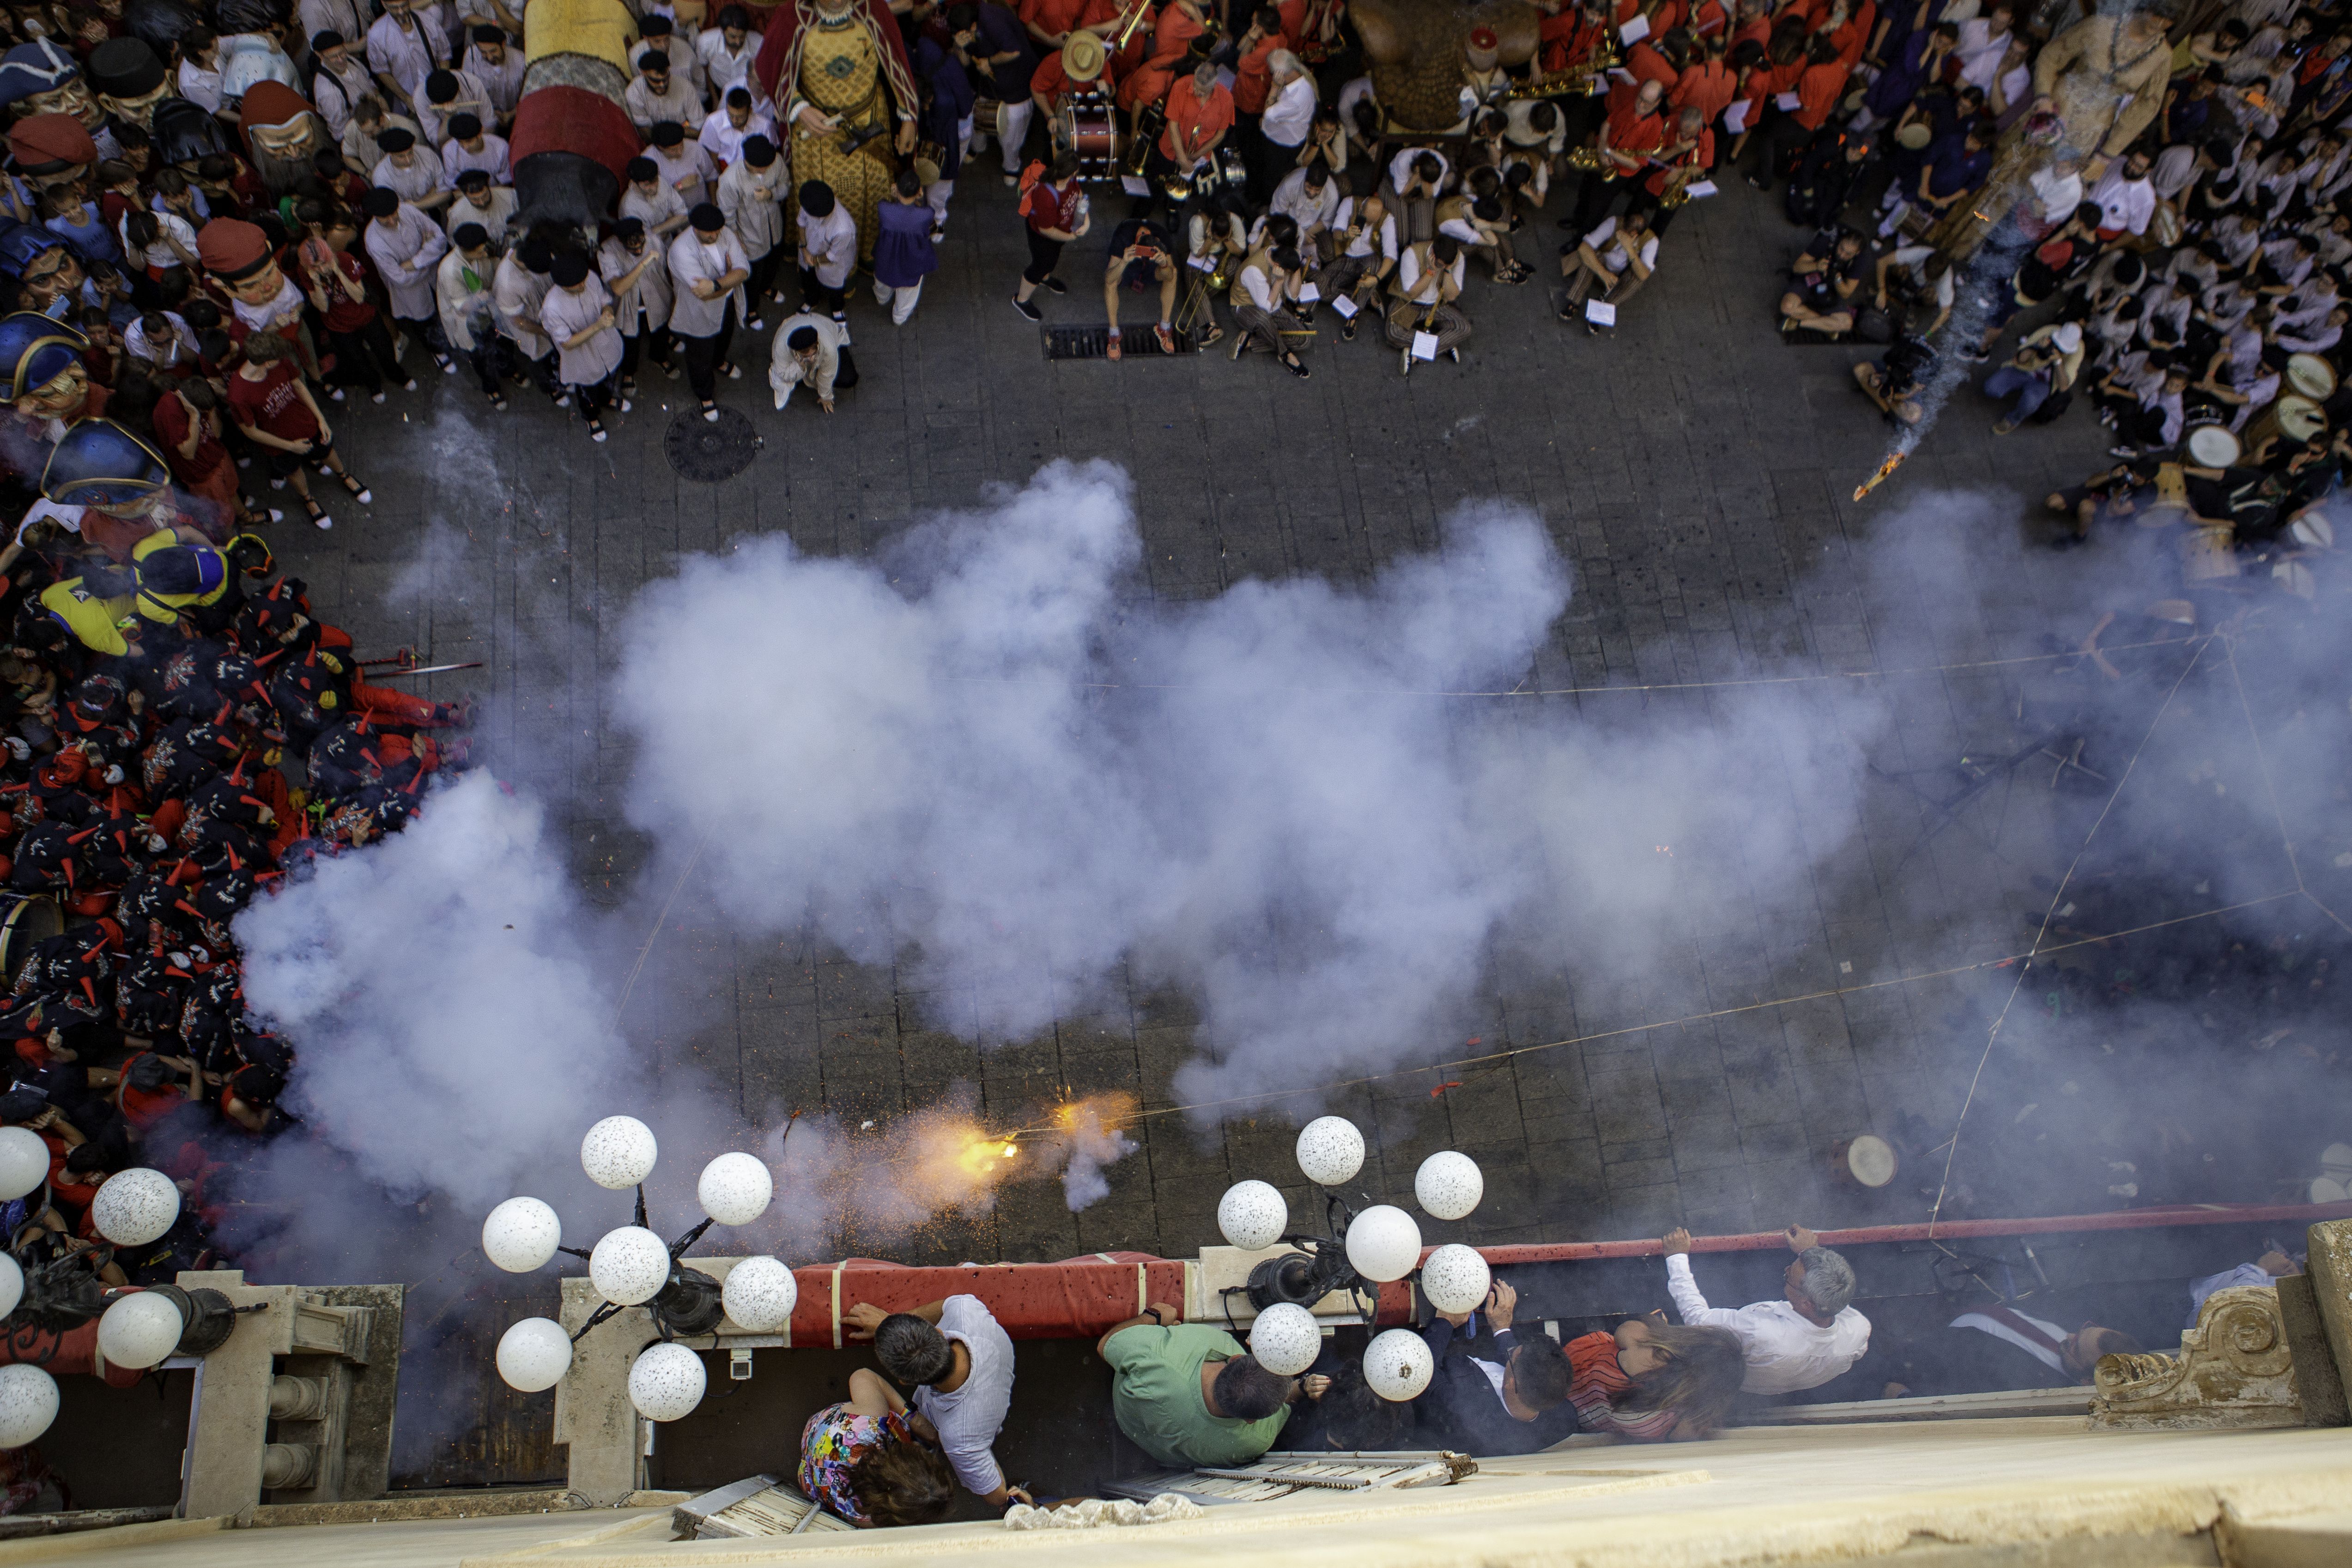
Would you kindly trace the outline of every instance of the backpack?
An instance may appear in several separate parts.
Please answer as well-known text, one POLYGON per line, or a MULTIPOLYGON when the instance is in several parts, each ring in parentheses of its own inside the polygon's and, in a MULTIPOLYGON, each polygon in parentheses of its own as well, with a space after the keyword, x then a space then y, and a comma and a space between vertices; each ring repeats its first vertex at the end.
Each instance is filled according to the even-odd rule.
POLYGON ((1032 161, 1022 170, 1017 182, 1018 202, 1017 212, 1024 219, 1031 215, 1033 209, 1033 196, 1046 172, 1046 165, 1041 161, 1032 161))

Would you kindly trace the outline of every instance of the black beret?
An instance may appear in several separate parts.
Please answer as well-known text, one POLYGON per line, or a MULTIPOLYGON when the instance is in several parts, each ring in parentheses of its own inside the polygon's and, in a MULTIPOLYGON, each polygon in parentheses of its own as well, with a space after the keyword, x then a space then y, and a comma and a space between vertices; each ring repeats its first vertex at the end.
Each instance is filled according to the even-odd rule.
POLYGON ((400 199, 395 192, 387 187, 374 186, 370 189, 363 200, 364 212, 373 219, 392 216, 400 206, 400 199))
POLYGON ((397 125, 388 127, 374 137, 378 150, 387 153, 394 153, 412 149, 415 143, 415 135, 405 128, 397 125))
POLYGON ((451 235, 452 241, 462 251, 468 251, 486 246, 488 241, 488 232, 482 225, 476 223, 467 223, 457 225, 451 235))

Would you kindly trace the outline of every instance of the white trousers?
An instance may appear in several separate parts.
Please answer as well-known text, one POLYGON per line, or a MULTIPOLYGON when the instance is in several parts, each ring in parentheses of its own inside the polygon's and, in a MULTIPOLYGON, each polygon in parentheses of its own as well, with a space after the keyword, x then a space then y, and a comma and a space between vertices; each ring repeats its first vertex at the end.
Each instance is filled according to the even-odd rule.
POLYGON ((877 305, 890 307, 893 325, 903 325, 913 314, 919 303, 923 286, 922 281, 895 288, 877 280, 872 287, 877 305))

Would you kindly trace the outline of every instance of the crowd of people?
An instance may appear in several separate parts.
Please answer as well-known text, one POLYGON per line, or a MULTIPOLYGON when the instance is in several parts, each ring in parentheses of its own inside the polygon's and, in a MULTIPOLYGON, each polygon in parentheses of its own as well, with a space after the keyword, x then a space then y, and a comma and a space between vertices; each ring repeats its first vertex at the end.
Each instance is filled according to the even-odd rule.
MULTIPOLYGON (((1979 1291, 1923 1320, 1919 1330, 1874 1343, 1874 1324, 1853 1302, 1859 1286, 1853 1265, 1809 1229, 1790 1226, 1781 1296, 1736 1308, 1710 1306, 1693 1270, 1691 1234, 1679 1228, 1664 1237, 1666 1309, 1561 1338, 1517 1319, 1517 1291, 1498 1279, 1478 1310, 1432 1313, 1421 1330, 1434 1366, 1423 1391, 1409 1400, 1383 1399, 1366 1379, 1359 1354, 1328 1343, 1312 1369, 1294 1377, 1269 1371, 1227 1327, 1185 1321, 1177 1305, 1159 1302, 1103 1333, 1094 1348, 1111 1373, 1111 1408, 1118 1431, 1155 1464, 1175 1469, 1245 1466, 1270 1451, 1339 1454, 1443 1450, 1480 1458, 1536 1453, 1583 1432, 1634 1442, 1700 1440, 1788 1398, 1886 1398, 2087 1385, 2101 1357, 2140 1351, 2131 1335, 2094 1322, 2071 1328, 1979 1291)), ((979 1298, 962 1294, 893 1314, 860 1302, 842 1313, 852 1339, 873 1343, 877 1366, 851 1374, 847 1398, 815 1411, 802 1431, 796 1485, 821 1508, 861 1528, 925 1523, 948 1516, 959 1487, 997 1511, 1070 1502, 1013 1481, 993 1452, 1011 1407, 1017 1355, 1013 1342, 979 1298)), ((2216 1290, 2272 1284, 2305 1261, 2273 1244, 2259 1259, 2188 1283, 2188 1327, 2216 1290)))

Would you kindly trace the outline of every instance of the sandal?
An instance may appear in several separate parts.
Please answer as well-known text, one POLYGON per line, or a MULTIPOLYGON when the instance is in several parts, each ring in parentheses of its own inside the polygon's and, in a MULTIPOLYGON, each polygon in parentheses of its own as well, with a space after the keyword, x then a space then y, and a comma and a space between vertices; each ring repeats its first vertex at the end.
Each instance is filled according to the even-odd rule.
POLYGON ((337 476, 346 489, 363 506, 372 504, 372 495, 369 489, 350 472, 345 471, 337 476))
POLYGON ((1122 344, 1122 336, 1119 329, 1112 328, 1108 334, 1106 358, 1113 361, 1118 361, 1123 358, 1122 344))
POLYGON ((1295 350, 1286 351, 1279 361, 1285 369, 1299 379, 1307 379, 1311 374, 1311 371, 1295 350))
POLYGON ((1168 326, 1160 325, 1154 328, 1155 336, 1160 350, 1163 354, 1173 355, 1176 351, 1176 342, 1173 333, 1168 326))
POLYGON ((598 417, 592 416, 585 422, 593 441, 602 444, 608 440, 608 433, 598 417))
POLYGON ((310 521, 321 530, 331 529, 332 520, 314 497, 304 496, 299 498, 310 521))
POLYGON ((707 422, 716 423, 719 416, 719 410, 714 402, 704 401, 700 407, 701 417, 707 422))

